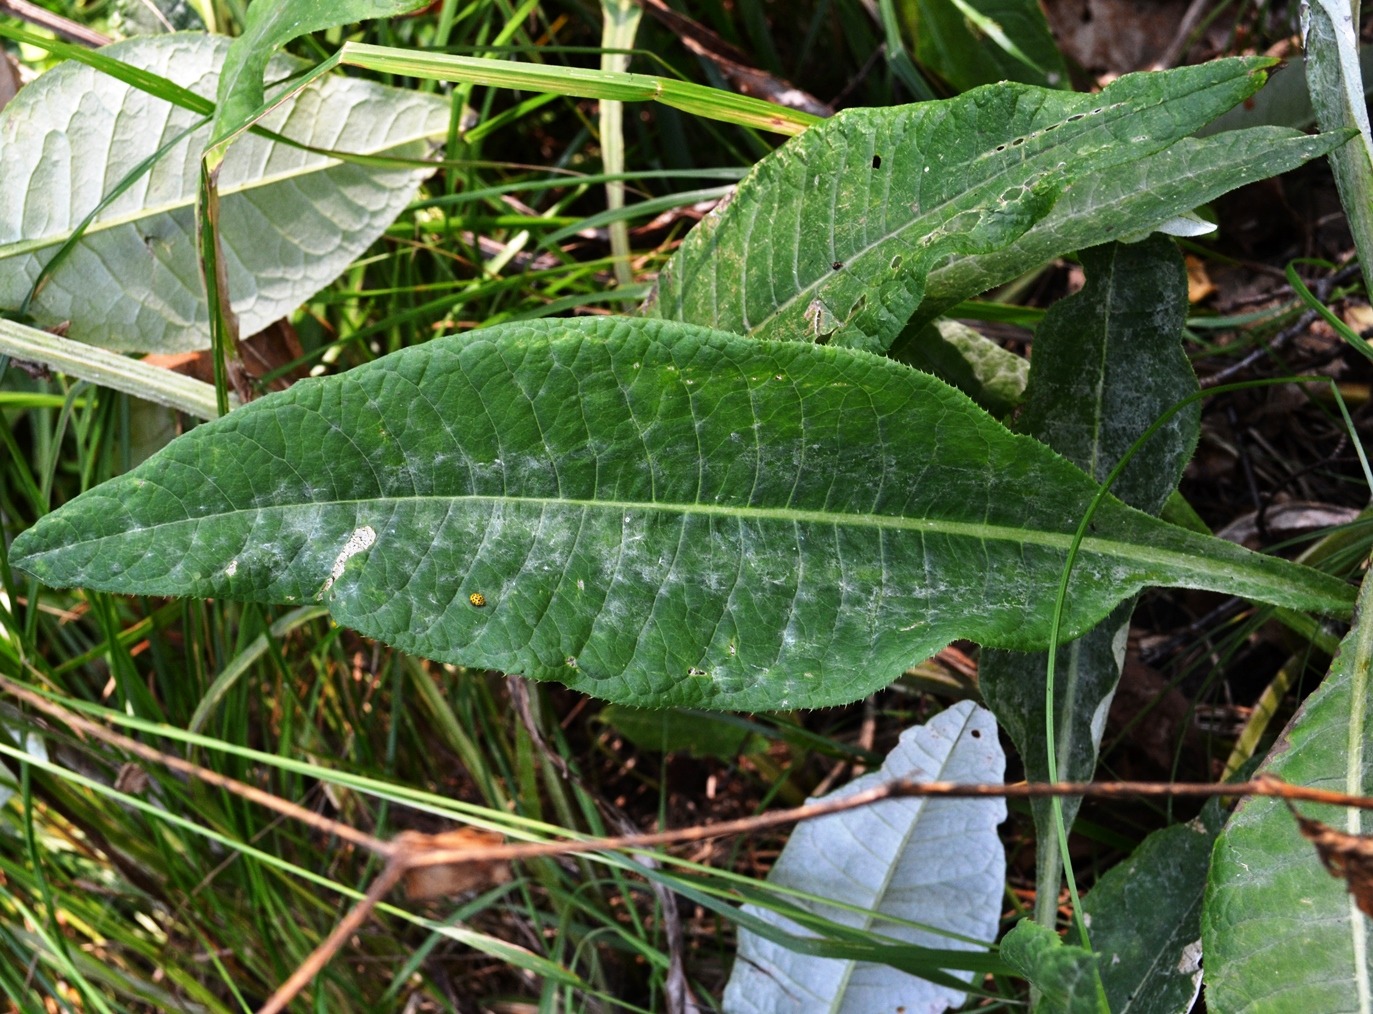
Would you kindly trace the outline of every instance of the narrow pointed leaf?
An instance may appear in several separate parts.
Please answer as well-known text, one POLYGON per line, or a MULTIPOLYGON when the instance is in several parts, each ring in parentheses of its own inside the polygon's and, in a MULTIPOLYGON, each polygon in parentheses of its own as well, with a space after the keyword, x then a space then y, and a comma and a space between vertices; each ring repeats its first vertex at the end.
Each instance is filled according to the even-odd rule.
MULTIPOLYGON (((1233 1014, 1279 1011, 1373 1011, 1373 952, 1369 919, 1360 912, 1344 881, 1330 875, 1280 799, 1252 798, 1240 803, 1216 842, 1202 917, 1207 1007, 1233 1014)), ((1365 578, 1354 626, 1345 638, 1324 682, 1306 699, 1259 770, 1293 783, 1357 795, 1373 795, 1373 694, 1369 685, 1373 664, 1373 582, 1365 578)), ((1354 835, 1373 833, 1373 820, 1366 811, 1299 803, 1302 814, 1354 835)))
MULTIPOLYGON (((1009 432, 953 387, 880 356, 798 343, 768 343, 671 322, 608 318, 511 324, 419 345, 334 378, 306 381, 198 428, 134 471, 86 493, 17 538, 9 559, 52 585, 288 602, 325 599, 337 621, 429 658, 555 679, 600 697, 640 705, 764 709, 820 706, 862 697, 956 637, 1029 650, 1047 643, 1052 597, 1068 544, 1097 484, 1045 446, 1009 432)), ((1101 509, 1076 565, 1066 629, 1077 634, 1145 584, 1176 584, 1217 589, 1299 608, 1343 612, 1353 596, 1347 585, 1321 573, 1175 528, 1111 500, 1101 509)))
MULTIPOLYGON (((1186 272, 1174 242, 1159 235, 1137 244, 1109 244, 1081 254, 1087 280, 1082 291, 1053 305, 1037 330, 1026 400, 1016 428, 1036 437, 1102 481, 1144 431, 1199 386, 1181 343, 1188 305, 1186 272)), ((1134 603, 1132 599, 1118 606, 1100 625, 1059 650, 1055 662, 1054 773, 1059 781, 1090 781, 1095 773, 1099 743, 1124 660, 1126 637, 1134 603)), ((985 650, 978 670, 983 695, 1021 754, 1029 781, 1052 781, 1046 725, 1046 655, 985 650)), ((1135 456, 1113 489, 1125 502, 1154 514, 1175 488, 1198 439, 1200 408, 1194 405, 1176 414, 1135 456)), ((1062 872, 1053 802, 1035 799, 1031 804, 1035 822, 1040 921, 1052 925, 1062 872)), ((1067 799, 1060 802, 1066 827, 1072 826, 1081 800, 1067 799)))
MULTIPOLYGON (((13 310, 21 306, 44 269, 93 212, 94 219, 40 287, 27 311, 41 327, 70 321, 69 337, 119 351, 178 351, 208 346, 208 316, 194 233, 199 161, 209 128, 203 117, 73 61, 58 66, 27 87, 0 113, 0 168, 8 184, 0 190, 0 306, 13 310)), ((234 306, 246 335, 292 311, 345 269, 405 208, 426 170, 383 168, 348 163, 257 135, 243 137, 231 150, 220 172, 221 230, 234 306)), ((423 158, 446 128, 449 107, 443 99, 335 76, 317 81, 262 121, 262 126, 304 144, 327 150, 423 158)), ((101 52, 161 75, 204 96, 212 95, 229 40, 211 36, 185 34, 131 39, 101 52)), ((272 72, 282 77, 299 68, 298 63, 278 56, 272 72)))
MULTIPOLYGON (((830 899, 835 905, 800 900, 805 909, 839 923, 925 947, 976 949, 975 940, 990 945, 997 934, 1004 892, 1005 856, 996 828, 1007 816, 1004 800, 934 800, 902 799, 798 824, 768 877, 769 884, 830 899)), ((725 992, 724 1007, 735 1014, 779 1014, 794 1010, 866 1013, 900 1009, 937 1012, 963 1004, 965 992, 912 977, 889 966, 869 962, 815 959, 741 928, 737 959, 725 992)), ((961 701, 923 726, 908 728, 878 770, 823 798, 836 800, 898 779, 1000 784, 1006 765, 991 712, 961 701)), ((744 910, 793 934, 809 935, 785 915, 764 906, 750 904, 744 910)))
POLYGON ((1358 6, 1346 0, 1313 0, 1300 8, 1307 81, 1317 121, 1323 130, 1353 129, 1358 133, 1353 140, 1330 153, 1330 163, 1364 273, 1366 285, 1373 277, 1373 150, 1373 138, 1359 57, 1358 6))
POLYGON ((1006 249, 1046 215, 1074 181, 1114 171, 1174 143, 1261 87, 1269 60, 1226 60, 1165 73, 1126 75, 1095 96, 1006 83, 986 86, 949 100, 891 108, 849 110, 806 131, 758 164, 731 201, 690 234, 660 277, 655 314, 760 337, 829 342, 880 352, 889 346, 921 302, 929 269, 950 254, 987 254, 1006 249))
POLYGON ((1313 136, 1280 127, 1259 127, 1200 138, 1185 138, 1165 150, 1117 165, 1111 171, 1079 175, 1048 216, 1006 248, 952 259, 930 271, 925 297, 912 326, 933 319, 952 305, 1004 283, 1056 257, 1116 239, 1138 235, 1238 187, 1288 171, 1345 143, 1351 132, 1334 132, 1313 136))

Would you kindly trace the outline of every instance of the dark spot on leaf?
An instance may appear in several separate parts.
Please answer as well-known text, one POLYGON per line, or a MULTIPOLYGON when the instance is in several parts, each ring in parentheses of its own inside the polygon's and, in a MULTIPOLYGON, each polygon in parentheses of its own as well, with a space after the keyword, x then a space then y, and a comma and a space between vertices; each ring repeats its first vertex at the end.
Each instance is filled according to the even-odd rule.
POLYGON ((971 737, 977 739, 981 739, 981 734, 980 730, 974 729, 970 731, 971 737))
POLYGON ((872 168, 875 170, 880 168, 882 161, 881 156, 875 154, 872 158, 872 168))
POLYGON ((844 266, 843 261, 836 260, 831 265, 833 270, 837 271, 841 270, 844 266))

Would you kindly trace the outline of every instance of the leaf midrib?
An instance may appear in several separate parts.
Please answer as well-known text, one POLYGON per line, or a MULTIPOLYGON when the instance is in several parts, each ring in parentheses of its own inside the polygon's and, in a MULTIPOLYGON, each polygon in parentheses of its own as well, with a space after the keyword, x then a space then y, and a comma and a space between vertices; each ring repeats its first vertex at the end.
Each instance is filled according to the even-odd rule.
MULTIPOLYGON (((311 154, 318 160, 270 175, 256 176, 236 184, 218 187, 221 198, 255 191, 277 184, 327 171, 347 162, 347 158, 311 154)), ((83 235, 89 236, 144 221, 153 217, 193 208, 197 194, 193 190, 180 198, 155 205, 144 205, 127 213, 97 220, 86 228, 83 235)), ((60 232, 0 246, 0 260, 26 255, 64 243, 72 234, 74 227, 69 227, 60 232)), ((348 151, 344 156, 370 156, 396 149, 408 144, 440 137, 444 131, 426 131, 389 141, 385 145, 362 151, 348 151)), ((417 166, 413 171, 425 171, 417 166)))
MULTIPOLYGON (((496 506, 529 505, 543 508, 554 507, 575 511, 638 512, 710 516, 927 533, 1024 545, 1028 544, 1067 551, 1073 540, 1072 534, 986 523, 865 513, 846 514, 832 511, 702 504, 475 494, 451 495, 382 496, 373 498, 324 500, 239 508, 142 526, 142 532, 189 524, 198 525, 238 515, 348 507, 373 509, 396 504, 417 504, 432 501, 450 505, 457 502, 496 506)), ((1080 552, 1196 574, 1198 554, 1088 535, 1082 542, 1080 552)), ((1255 567, 1209 557, 1206 571, 1217 576, 1227 574, 1254 580, 1255 567)), ((128 537, 127 531, 67 544, 36 554, 35 558, 69 549, 73 545, 87 545, 128 537)), ((1254 559, 1265 559, 1260 553, 1254 559)))

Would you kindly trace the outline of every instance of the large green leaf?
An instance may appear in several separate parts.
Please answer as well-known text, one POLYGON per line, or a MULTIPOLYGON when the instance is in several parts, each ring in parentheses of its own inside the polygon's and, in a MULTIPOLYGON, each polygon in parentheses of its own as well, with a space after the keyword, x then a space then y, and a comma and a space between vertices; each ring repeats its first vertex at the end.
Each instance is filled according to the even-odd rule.
MULTIPOLYGON (((811 128, 759 163, 726 204, 689 235, 662 274, 651 313, 765 338, 824 341, 877 351, 886 350, 924 298, 926 273, 950 255, 989 255, 1007 250, 1082 182, 1104 177, 1138 187, 1152 182, 1141 170, 1149 155, 1163 150, 1261 87, 1268 60, 1227 60, 1165 73, 1126 75, 1095 97, 1006 83, 979 88, 951 100, 882 109, 852 109, 811 128)), ((1081 204, 1096 231, 1092 239, 1044 253, 1036 247, 1034 266, 1051 256, 1152 227, 1164 219, 1122 214, 1121 208, 1081 204)), ((1224 150, 1230 172, 1258 156, 1212 142, 1203 158, 1224 150)), ((1205 190, 1186 176, 1170 182, 1191 198, 1205 190)), ((1297 163, 1268 152, 1267 175, 1297 163)))
MULTIPOLYGON (((833 704, 863 696, 955 637, 1028 650, 1048 643, 1052 595, 1069 543, 1097 484, 1042 444, 1010 433, 953 387, 880 356, 800 343, 768 343, 676 323, 626 317, 504 325, 417 346, 334 378, 306 381, 191 432, 143 465, 68 504, 16 539, 9 559, 50 584, 284 602, 324 599, 339 622, 429 658, 560 680, 597 696, 640 705, 765 709, 833 704)), ((1344 612, 1353 591, 1328 575, 1169 526, 1111 499, 1098 514, 1075 569, 1066 630, 1078 634, 1143 585, 1173 584, 1216 589, 1299 608, 1344 612)))
MULTIPOLYGON (((1373 1010, 1373 951, 1370 947, 1369 922, 1341 882, 1324 869, 1312 845, 1303 839, 1284 802, 1271 798, 1251 798, 1239 804, 1215 845, 1203 915, 1203 947, 1208 1008, 1230 1014, 1373 1010)), ((1345 639, 1326 679, 1302 705, 1259 770, 1293 783, 1358 795, 1373 794, 1373 696, 1370 692, 1370 671, 1373 667, 1373 581, 1364 580, 1355 624, 1345 639)), ((1352 834, 1369 834, 1373 823, 1366 811, 1302 804, 1302 813, 1352 834)))
MULTIPOLYGON (((1173 241, 1157 235, 1139 244, 1110 244, 1081 254, 1087 280, 1082 291, 1053 305, 1037 330, 1025 406, 1016 424, 1019 431, 1036 437, 1102 481, 1144 431, 1178 402, 1197 391, 1198 382, 1180 343, 1188 309, 1186 273, 1173 241)), ((1128 600, 1084 636, 1059 649, 1055 664, 1053 768, 1046 731, 1046 655, 985 650, 979 662, 980 689, 1019 751, 1029 780, 1089 781, 1093 777, 1106 714, 1119 681, 1133 600, 1128 600)), ((1200 409, 1196 404, 1174 415, 1131 461, 1113 489, 1128 504, 1155 514, 1176 487, 1198 438, 1200 409)), ((1031 802, 1036 828, 1039 906, 1035 914, 1046 926, 1054 923, 1062 871, 1053 800, 1031 802)), ((1071 827, 1081 801, 1069 798, 1060 802, 1065 826, 1071 827)))
MULTIPOLYGON (((27 311, 42 327, 69 321, 71 338, 127 352, 184 350, 208 346, 208 318, 195 243, 194 207, 201 151, 209 128, 198 115, 73 61, 56 67, 29 86, 0 114, 0 167, 7 183, 0 191, 0 307, 20 308, 46 265, 92 212, 98 212, 80 240, 46 278, 27 311), (141 166, 167 146, 150 168, 141 166), (103 209, 101 202, 127 184, 103 209)), ((357 165, 251 134, 233 146, 220 174, 221 229, 234 305, 246 335, 292 311, 345 269, 407 205, 425 171, 357 165)), ((262 126, 316 148, 363 154, 427 155, 430 139, 445 133, 449 106, 440 98, 339 77, 318 80, 262 121, 262 126)), ((212 96, 228 39, 185 34, 133 39, 102 50, 108 55, 157 73, 204 96, 212 96)), ((278 57, 272 73, 283 76, 300 68, 297 62, 278 57)))

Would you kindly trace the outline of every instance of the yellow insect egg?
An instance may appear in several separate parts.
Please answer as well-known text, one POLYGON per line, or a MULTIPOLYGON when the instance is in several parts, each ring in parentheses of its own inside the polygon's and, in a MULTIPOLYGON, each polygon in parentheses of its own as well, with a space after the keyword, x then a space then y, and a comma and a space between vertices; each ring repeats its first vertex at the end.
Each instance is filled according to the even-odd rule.
POLYGON ((486 606, 486 598, 482 593, 474 592, 469 595, 469 601, 472 606, 479 608, 486 606))

